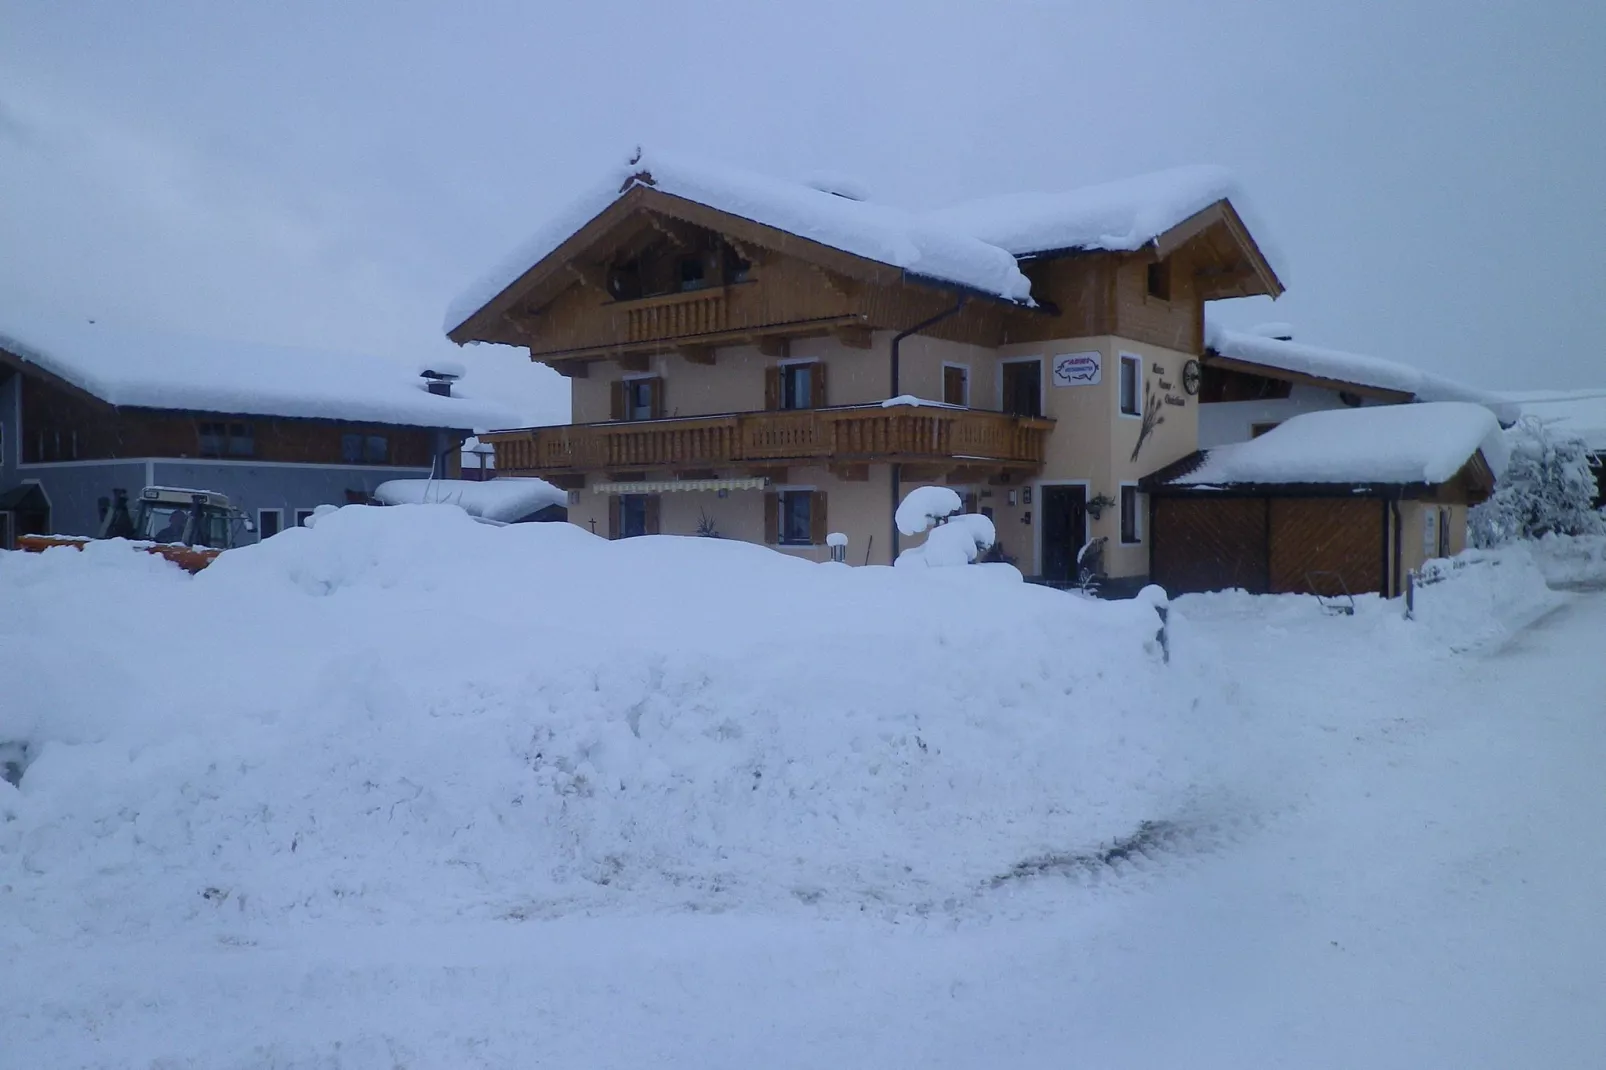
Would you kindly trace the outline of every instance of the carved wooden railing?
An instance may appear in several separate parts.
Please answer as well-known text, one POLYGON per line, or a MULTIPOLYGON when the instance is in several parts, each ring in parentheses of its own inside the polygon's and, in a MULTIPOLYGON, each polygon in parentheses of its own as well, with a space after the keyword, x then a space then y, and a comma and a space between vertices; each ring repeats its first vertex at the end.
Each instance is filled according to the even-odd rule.
POLYGON ((728 328, 728 306, 723 290, 709 290, 647 299, 631 303, 624 311, 627 342, 634 342, 717 333, 728 328))
POLYGON ((974 410, 871 406, 745 413, 680 419, 559 426, 491 433, 480 437, 494 445, 499 472, 581 472, 639 468, 711 468, 751 462, 816 460, 838 462, 958 460, 1021 467, 1041 466, 1052 420, 974 410))

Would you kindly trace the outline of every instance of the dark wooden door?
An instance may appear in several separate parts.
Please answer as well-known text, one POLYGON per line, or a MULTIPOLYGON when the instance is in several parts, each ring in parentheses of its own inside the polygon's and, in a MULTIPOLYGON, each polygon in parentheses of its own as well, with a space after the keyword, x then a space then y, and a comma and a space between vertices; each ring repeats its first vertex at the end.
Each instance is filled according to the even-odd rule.
POLYGON ((1076 558, 1086 539, 1086 488, 1082 486, 1045 486, 1040 488, 1039 506, 1042 535, 1042 577, 1055 582, 1068 582, 1076 579, 1076 558))
POLYGON ((1315 593, 1330 596, 1347 589, 1352 594, 1382 590, 1384 553, 1383 502, 1370 498, 1279 498, 1271 501, 1270 583, 1272 593, 1315 593))
POLYGON ((1156 497, 1151 527, 1151 578, 1173 595, 1177 594, 1241 588, 1252 593, 1265 593, 1268 588, 1268 504, 1265 498, 1190 498, 1156 497))
POLYGON ((1002 365, 1002 408, 1006 413, 1019 416, 1042 416, 1041 377, 1041 360, 1008 362, 1002 365))

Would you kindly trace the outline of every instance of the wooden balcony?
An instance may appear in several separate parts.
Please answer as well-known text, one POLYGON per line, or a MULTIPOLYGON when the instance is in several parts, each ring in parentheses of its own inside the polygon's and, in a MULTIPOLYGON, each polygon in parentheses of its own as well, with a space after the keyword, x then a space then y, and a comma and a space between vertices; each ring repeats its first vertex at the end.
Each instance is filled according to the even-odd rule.
POLYGON ((622 470, 760 468, 805 463, 844 465, 890 462, 995 469, 1034 469, 1041 466, 1053 420, 966 409, 869 405, 814 409, 740 413, 701 417, 545 427, 490 433, 480 437, 495 446, 497 471, 502 474, 548 475, 596 474, 622 470))
POLYGON ((675 294, 634 301, 624 307, 626 340, 631 343, 672 338, 715 334, 725 331, 728 325, 727 302, 723 289, 711 289, 689 293, 675 294))

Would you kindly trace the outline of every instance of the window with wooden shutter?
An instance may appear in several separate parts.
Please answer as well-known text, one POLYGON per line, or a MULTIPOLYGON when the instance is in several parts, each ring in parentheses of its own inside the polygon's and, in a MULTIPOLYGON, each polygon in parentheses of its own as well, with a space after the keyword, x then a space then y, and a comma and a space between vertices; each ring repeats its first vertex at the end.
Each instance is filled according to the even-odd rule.
POLYGON ((965 406, 969 405, 968 388, 968 368, 950 364, 943 367, 943 400, 946 405, 965 406))
POLYGON ((646 534, 655 535, 661 533, 661 497, 657 495, 646 496, 645 507, 645 519, 644 528, 646 534))
POLYGON ((622 518, 622 498, 617 495, 608 495, 608 517, 607 536, 610 540, 621 538, 623 525, 622 518))
POLYGON ((661 377, 656 377, 648 381, 648 388, 649 393, 651 418, 660 419, 666 415, 665 402, 665 380, 661 377))
POLYGON ((627 392, 627 383, 622 380, 616 380, 610 384, 610 420, 621 421, 626 418, 627 392))
POLYGON ((827 405, 826 366, 824 362, 817 362, 810 366, 811 386, 810 408, 823 408, 827 405))
POLYGON ((978 496, 974 491, 963 495, 962 513, 971 514, 977 513, 979 503, 978 496))
POLYGON ((765 369, 765 410, 770 411, 778 411, 781 407, 781 384, 782 369, 778 366, 772 366, 765 369))
POLYGON ((827 509, 826 492, 814 490, 811 494, 810 509, 810 533, 811 543, 817 546, 825 544, 828 533, 827 509))
POLYGON ((780 520, 780 494, 772 492, 763 494, 764 524, 764 542, 768 545, 775 545, 779 544, 780 520))

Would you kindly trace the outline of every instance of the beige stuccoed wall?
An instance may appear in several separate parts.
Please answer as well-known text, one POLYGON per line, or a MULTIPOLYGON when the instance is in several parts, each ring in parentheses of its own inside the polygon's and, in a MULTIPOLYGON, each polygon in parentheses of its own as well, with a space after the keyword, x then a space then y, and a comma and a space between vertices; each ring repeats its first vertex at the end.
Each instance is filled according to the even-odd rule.
MULTIPOLYGON (((1053 484, 1086 483, 1088 500, 1102 494, 1118 502, 1121 482, 1133 482, 1197 449, 1198 403, 1182 387, 1183 366, 1193 355, 1112 336, 1094 336, 1003 347, 993 363, 991 389, 995 398, 1002 379, 1002 364, 1015 358, 1042 358, 1044 414, 1055 420, 1042 473, 1032 478, 1034 506, 1026 506, 1017 492, 1017 506, 1008 506, 1008 486, 991 488, 1001 542, 1027 574, 1039 573, 1042 563, 1037 488, 1053 484), (1155 426, 1135 460, 1131 457, 1143 420, 1119 413, 1119 356, 1124 353, 1142 358, 1145 380, 1163 397, 1167 394, 1185 401, 1182 406, 1159 404, 1164 421, 1155 426), (1099 384, 1056 387, 1052 382, 1052 365, 1056 356, 1097 351, 1102 364, 1099 384), (1161 390, 1160 382, 1170 383, 1170 390, 1161 390)), ((1140 576, 1148 573, 1147 502, 1140 497, 1140 544, 1121 545, 1118 505, 1106 508, 1098 519, 1088 518, 1088 536, 1106 536, 1105 565, 1111 577, 1140 576)))
MULTIPOLYGON (((916 335, 904 339, 900 346, 900 394, 939 402, 943 400, 943 368, 950 363, 968 368, 970 384, 969 407, 990 410, 998 409, 998 395, 995 381, 998 355, 996 350, 981 346, 916 335)), ((890 362, 890 334, 883 340, 878 333, 877 342, 885 347, 890 362)))
POLYGON ((592 363, 588 377, 571 380, 574 423, 606 422, 610 417, 611 384, 620 379, 652 375, 664 377, 665 416, 680 417, 764 410, 765 369, 792 360, 819 360, 827 366, 827 403, 834 406, 879 402, 887 397, 890 383, 889 332, 877 332, 871 349, 850 348, 828 337, 793 340, 788 358, 763 356, 755 346, 719 347, 713 365, 692 364, 674 352, 649 357, 649 370, 641 373, 623 371, 616 363, 605 361, 592 363))
MULTIPOLYGON (((868 550, 870 564, 889 564, 891 509, 890 471, 887 465, 871 466, 868 481, 845 481, 832 476, 826 468, 804 467, 790 469, 785 482, 776 484, 771 490, 817 490, 827 493, 827 529, 848 535, 848 562, 857 565, 865 564, 868 550)), ((764 491, 731 491, 721 499, 716 492, 677 492, 660 494, 660 534, 695 536, 701 515, 711 518, 721 537, 762 544, 764 535, 764 491)), ((608 530, 609 496, 588 489, 579 493, 579 502, 569 508, 570 521, 584 528, 605 536, 608 530)), ((809 547, 775 547, 778 551, 812 560, 829 560, 828 548, 822 545, 809 547)))
POLYGON ((1427 515, 1431 511, 1447 510, 1450 536, 1449 549, 1451 556, 1466 549, 1467 521, 1468 506, 1458 504, 1449 505, 1423 501, 1408 500, 1400 503, 1402 541, 1400 548, 1401 569, 1405 571, 1418 570, 1431 558, 1437 556, 1436 550, 1432 553, 1425 552, 1423 542, 1427 515))
MULTIPOLYGON (((1057 483, 1086 482, 1090 499, 1100 493, 1118 501, 1121 481, 1132 482, 1192 452, 1198 444, 1198 401, 1182 389, 1182 368, 1192 355, 1108 335, 1006 346, 999 350, 913 335, 901 344, 900 390, 934 401, 942 397, 942 367, 946 361, 968 365, 972 408, 998 409, 1004 362, 1032 356, 1042 360, 1044 412, 1055 421, 1043 472, 1027 480, 1034 489, 1034 505, 1022 501, 1020 477, 1006 485, 955 487, 978 492, 980 505, 993 508, 1002 546, 1028 576, 1040 571, 1042 559, 1036 488, 1057 483), (1142 357, 1145 382, 1186 402, 1182 406, 1161 405, 1164 418, 1145 442, 1136 461, 1131 458, 1142 420, 1118 414, 1119 354, 1142 357), (1098 351, 1103 366, 1099 385, 1053 387, 1050 367, 1056 355, 1098 351)), ((654 356, 648 373, 665 377, 666 414, 680 416, 763 410, 765 368, 783 362, 750 346, 719 348, 714 366, 692 365, 676 354, 654 356)), ((794 469, 787 486, 812 486, 828 491, 831 527, 850 536, 849 561, 862 562, 866 543, 873 534, 872 563, 889 563, 891 496, 887 466, 874 466, 868 483, 844 483, 822 469, 794 469)), ((794 340, 789 359, 820 359, 829 366, 827 402, 832 405, 874 403, 889 396, 891 332, 878 331, 869 350, 844 347, 832 337, 794 340)), ((694 533, 699 507, 708 507, 724 534, 758 543, 762 538, 761 493, 735 491, 725 499, 703 494, 664 494, 661 518, 665 533, 694 533)), ((1118 505, 1089 520, 1089 537, 1106 535, 1105 565, 1111 576, 1139 576, 1148 572, 1147 501, 1140 501, 1142 543, 1121 546, 1118 505)), ((613 363, 594 363, 590 377, 572 380, 575 423, 604 422, 609 417, 610 382, 628 376, 613 363)), ((595 518, 599 534, 607 529, 607 501, 588 490, 570 516, 583 527, 595 518)), ((919 537, 900 539, 903 548, 919 544, 919 537)), ((824 558, 822 547, 817 551, 786 551, 824 558)))

